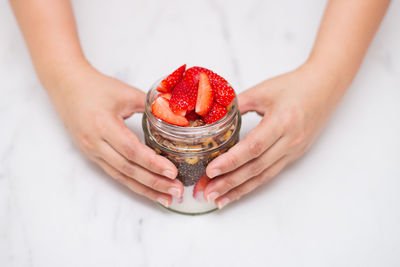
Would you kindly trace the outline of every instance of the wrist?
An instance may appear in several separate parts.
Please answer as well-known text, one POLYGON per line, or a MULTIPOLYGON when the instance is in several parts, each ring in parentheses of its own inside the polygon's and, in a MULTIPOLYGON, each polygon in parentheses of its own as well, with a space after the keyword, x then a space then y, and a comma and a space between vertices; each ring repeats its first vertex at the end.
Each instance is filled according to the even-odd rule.
POLYGON ((297 69, 301 72, 301 76, 306 78, 304 79, 308 85, 309 89, 314 91, 310 94, 319 102, 324 103, 325 106, 335 107, 338 104, 345 93, 348 86, 347 77, 343 76, 341 72, 337 70, 334 65, 324 64, 321 62, 312 60, 308 60, 297 69))
POLYGON ((81 57, 78 57, 67 60, 61 60, 40 66, 36 68, 37 70, 38 76, 42 84, 46 90, 49 94, 53 94, 54 91, 58 91, 62 89, 66 83, 78 79, 78 77, 90 72, 94 72, 95 70, 85 58, 81 57))

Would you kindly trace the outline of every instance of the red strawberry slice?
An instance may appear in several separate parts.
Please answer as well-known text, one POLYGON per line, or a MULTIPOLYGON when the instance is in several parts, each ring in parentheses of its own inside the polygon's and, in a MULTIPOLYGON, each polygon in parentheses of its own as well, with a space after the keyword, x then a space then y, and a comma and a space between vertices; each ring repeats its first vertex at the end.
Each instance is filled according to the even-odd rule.
POLYGON ((233 88, 228 84, 222 83, 212 79, 211 84, 213 89, 214 97, 214 101, 224 106, 228 106, 234 99, 235 97, 235 93, 233 88))
POLYGON ((213 102, 213 103, 210 110, 207 114, 207 115, 203 117, 203 121, 207 124, 210 124, 215 122, 224 117, 227 112, 227 109, 223 106, 215 102, 213 102))
POLYGON ((168 100, 170 100, 172 95, 170 94, 172 93, 163 93, 165 94, 160 94, 160 96, 168 100))
POLYGON ((194 121, 201 118, 195 111, 191 111, 186 114, 186 118, 190 121, 194 121))
POLYGON ((202 201, 205 199, 204 196, 204 191, 206 187, 211 180, 207 175, 203 175, 197 182, 194 187, 193 192, 193 196, 196 200, 201 202, 202 201))
POLYGON ((199 77, 199 73, 202 72, 206 73, 210 80, 212 81, 216 81, 222 83, 228 84, 227 80, 210 70, 202 67, 194 66, 196 67, 192 67, 187 70, 184 76, 184 78, 188 85, 194 84, 195 85, 197 84, 199 77))
POLYGON ((228 82, 222 77, 208 69, 201 67, 196 66, 188 69, 187 69, 183 78, 188 86, 189 98, 189 103, 188 110, 193 110, 195 107, 197 98, 199 75, 202 72, 206 73, 210 80, 210 81, 214 81, 219 82, 224 84, 228 84, 228 82))
POLYGON ((169 106, 169 102, 166 98, 159 96, 154 100, 154 101, 152 105, 152 111, 155 117, 156 117, 168 123, 180 126, 187 126, 189 123, 187 119, 183 116, 178 115, 173 112, 170 108, 169 106))
POLYGON ((196 113, 202 116, 206 115, 210 109, 213 102, 213 93, 208 76, 204 73, 202 71, 199 75, 199 80, 198 93, 195 110, 196 113))
POLYGON ((157 89, 157 91, 164 93, 171 92, 174 87, 181 81, 186 68, 186 64, 184 64, 163 80, 161 82, 158 86, 157 89))
POLYGON ((177 114, 185 117, 189 102, 188 95, 188 91, 186 83, 184 81, 180 81, 175 87, 172 92, 172 95, 170 100, 169 105, 172 111, 177 114))

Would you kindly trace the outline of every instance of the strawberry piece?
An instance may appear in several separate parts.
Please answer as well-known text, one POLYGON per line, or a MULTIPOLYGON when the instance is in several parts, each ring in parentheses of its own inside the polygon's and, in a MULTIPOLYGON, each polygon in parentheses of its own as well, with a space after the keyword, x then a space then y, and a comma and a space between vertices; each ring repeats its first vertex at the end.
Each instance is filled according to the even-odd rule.
POLYGON ((213 123, 217 121, 226 115, 227 111, 227 109, 223 106, 215 102, 213 102, 213 103, 210 110, 207 114, 207 115, 203 117, 203 121, 207 124, 209 124, 213 123))
POLYGON ((213 93, 208 76, 204 73, 202 71, 199 75, 198 95, 197 98, 195 110, 196 113, 202 116, 206 115, 210 109, 213 102, 213 93))
POLYGON ((227 80, 210 70, 202 67, 194 66, 196 67, 192 67, 187 70, 184 76, 184 78, 188 85, 192 85, 190 84, 196 85, 199 79, 199 73, 203 72, 207 74, 207 75, 211 81, 216 81, 221 83, 228 84, 227 80))
POLYGON ((166 98, 159 96, 154 100, 154 101, 152 105, 152 111, 155 117, 156 117, 168 123, 180 126, 187 126, 189 123, 187 119, 183 116, 178 115, 173 112, 170 108, 169 106, 169 102, 166 98))
POLYGON ((222 83, 215 80, 214 79, 211 83, 213 89, 214 97, 214 101, 224 106, 228 106, 234 99, 235 97, 235 93, 233 88, 228 84, 222 83))
POLYGON ((172 93, 163 93, 165 94, 160 94, 160 96, 168 100, 170 100, 172 95, 170 94, 172 93))
POLYGON ((228 84, 228 82, 222 77, 208 69, 201 67, 196 66, 190 68, 186 70, 184 77, 184 80, 188 86, 189 101, 189 105, 188 110, 192 110, 195 108, 197 97, 199 79, 199 75, 202 71, 203 72, 209 77, 211 83, 212 81, 219 82, 224 84, 228 84))
POLYGON ((194 187, 193 192, 193 196, 196 200, 201 202, 202 201, 205 199, 204 196, 204 191, 206 187, 211 180, 207 175, 203 175, 197 182, 194 187))
POLYGON ((186 83, 184 81, 180 81, 175 87, 172 92, 172 95, 170 100, 169 105, 172 111, 177 114, 185 117, 189 102, 188 95, 188 91, 186 83))
POLYGON ((195 111, 191 111, 186 114, 186 118, 190 121, 194 121, 201 118, 195 111))
POLYGON ((160 83, 157 88, 157 91, 164 93, 171 92, 174 87, 182 80, 186 68, 186 64, 184 64, 173 72, 173 73, 168 76, 163 80, 160 83))

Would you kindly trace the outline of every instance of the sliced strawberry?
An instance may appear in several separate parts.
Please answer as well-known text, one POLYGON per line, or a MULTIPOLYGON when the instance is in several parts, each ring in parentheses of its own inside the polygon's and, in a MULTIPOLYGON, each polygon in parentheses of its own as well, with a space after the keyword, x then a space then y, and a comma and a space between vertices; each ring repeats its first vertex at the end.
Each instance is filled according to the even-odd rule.
POLYGON ((204 191, 206 187, 211 180, 207 175, 203 175, 197 182, 194 187, 193 192, 193 196, 196 200, 201 202, 202 201, 205 199, 204 196, 204 191))
POLYGON ((227 106, 233 101, 235 97, 235 93, 233 88, 228 84, 222 83, 212 79, 211 84, 213 89, 214 97, 214 101, 215 101, 224 106, 227 106))
POLYGON ((202 116, 206 115, 210 109, 213 102, 213 93, 208 76, 204 73, 202 71, 199 75, 199 80, 198 93, 195 110, 196 113, 202 116))
POLYGON ((173 112, 170 108, 169 106, 169 102, 166 98, 159 96, 154 100, 154 101, 152 105, 152 111, 155 117, 156 117, 168 123, 180 126, 187 126, 189 123, 187 119, 183 116, 178 115, 173 112))
POLYGON ((177 114, 185 117, 189 102, 188 95, 188 91, 186 83, 182 80, 182 81, 178 83, 175 87, 172 92, 172 95, 170 100, 169 105, 172 111, 177 114))
POLYGON ((198 85, 194 86, 188 86, 188 109, 189 111, 193 111, 195 109, 198 93, 198 85))
POLYGON ((186 118, 190 121, 194 121, 201 118, 195 111, 191 111, 186 114, 186 118))
POLYGON ((172 93, 162 93, 164 94, 160 94, 160 96, 168 100, 170 100, 172 95, 170 94, 172 93))
POLYGON ((224 84, 228 84, 228 82, 222 77, 208 69, 201 67, 196 66, 188 69, 186 71, 183 78, 188 86, 189 98, 189 103, 188 110, 193 110, 195 107, 197 98, 198 88, 199 78, 199 74, 202 72, 206 73, 210 80, 210 81, 214 81, 219 82, 224 84))
POLYGON ((215 122, 224 117, 227 112, 227 109, 223 106, 215 102, 213 102, 213 103, 210 110, 207 114, 207 115, 203 117, 203 119, 206 124, 210 124, 215 122))
POLYGON ((161 82, 158 86, 157 89, 157 91, 164 93, 171 92, 174 87, 181 81, 186 68, 186 64, 184 64, 163 80, 161 82))
POLYGON ((199 79, 199 73, 202 72, 206 73, 210 80, 212 81, 216 81, 222 83, 228 84, 227 80, 210 70, 202 67, 194 66, 196 67, 192 67, 187 70, 184 76, 185 81, 190 85, 192 84, 196 85, 199 79))

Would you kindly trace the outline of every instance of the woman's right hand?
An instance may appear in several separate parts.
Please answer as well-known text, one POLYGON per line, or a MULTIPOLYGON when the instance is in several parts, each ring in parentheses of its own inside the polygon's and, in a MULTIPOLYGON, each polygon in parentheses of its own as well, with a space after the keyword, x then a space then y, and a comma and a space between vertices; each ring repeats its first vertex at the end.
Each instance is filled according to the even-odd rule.
POLYGON ((109 175, 136 193, 143 195, 166 206, 171 204, 172 196, 179 198, 183 193, 183 184, 176 179, 177 169, 171 162, 164 157, 158 155, 151 149, 142 143, 133 132, 126 127, 124 120, 135 113, 144 111, 145 94, 141 91, 113 78, 103 75, 90 67, 87 66, 74 70, 72 74, 65 76, 47 90, 66 127, 78 146, 87 158, 95 162, 109 175))

